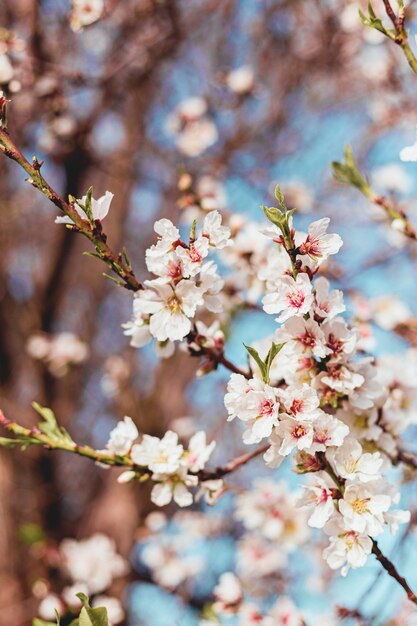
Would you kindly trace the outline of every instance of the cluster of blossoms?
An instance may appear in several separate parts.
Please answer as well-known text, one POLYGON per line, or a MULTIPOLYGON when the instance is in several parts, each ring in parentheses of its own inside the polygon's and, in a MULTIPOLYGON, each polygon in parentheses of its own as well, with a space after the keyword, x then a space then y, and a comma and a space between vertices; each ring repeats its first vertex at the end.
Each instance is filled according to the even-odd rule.
MULTIPOLYGON (((200 493, 205 495, 207 500, 211 501, 222 489, 222 480, 199 481, 198 473, 203 470, 215 447, 215 442, 206 443, 206 435, 204 431, 197 432, 191 437, 187 450, 179 442, 177 434, 172 431, 167 431, 162 439, 144 434, 139 443, 135 443, 139 433, 131 417, 125 417, 112 431, 106 448, 112 453, 119 456, 128 456, 136 466, 141 469, 142 476, 146 476, 156 483, 153 488, 151 494, 151 501, 158 506, 165 506, 173 500, 181 507, 190 506, 193 502, 193 495, 188 489, 197 487, 200 483, 200 493)), ((135 478, 137 474, 136 470, 128 470, 119 476, 119 482, 125 482, 135 478)))
POLYGON ((324 528, 330 537, 330 544, 323 554, 332 568, 344 566, 342 571, 363 565, 372 549, 372 538, 382 533, 388 523, 395 530, 398 524, 409 519, 408 512, 389 510, 392 505, 398 503, 399 495, 382 477, 381 472, 390 468, 390 457, 395 448, 396 426, 399 422, 403 430, 410 422, 401 410, 402 393, 397 389, 399 382, 381 381, 381 376, 389 378, 389 367, 377 369, 370 358, 357 358, 358 333, 338 315, 344 311, 342 292, 329 290, 329 282, 324 277, 313 278, 321 264, 342 246, 340 236, 326 233, 329 220, 325 218, 311 224, 306 235, 294 232, 289 212, 277 214, 271 209, 269 214, 275 225, 263 232, 277 244, 277 251, 270 259, 269 267, 262 269, 262 278, 266 280, 267 293, 262 300, 266 313, 279 315, 276 319, 281 325, 274 334, 273 341, 284 346, 271 365, 267 381, 253 362, 254 375, 250 379, 240 374, 232 374, 224 402, 230 419, 239 418, 245 425, 243 443, 252 444, 268 439, 270 446, 263 456, 269 467, 278 467, 291 452, 296 451, 296 471, 300 473, 315 473, 314 479, 307 487, 300 504, 313 510, 308 522, 311 527, 324 528))
POLYGON ((55 620, 55 610, 62 615, 67 613, 76 614, 81 608, 81 602, 76 594, 81 592, 90 596, 92 606, 105 606, 108 612, 109 626, 115 625, 123 621, 125 615, 122 607, 118 599, 105 593, 110 587, 114 579, 124 576, 128 570, 128 563, 122 556, 117 553, 114 541, 102 533, 96 533, 87 539, 79 541, 72 539, 64 539, 59 546, 58 554, 51 553, 51 566, 59 568, 59 578, 66 582, 59 593, 49 590, 43 581, 35 582, 33 590, 35 596, 40 599, 39 612, 40 617, 46 620, 55 620))
MULTIPOLYGON (((238 578, 230 572, 226 572, 220 577, 218 585, 214 588, 215 602, 213 606, 215 614, 228 614, 232 613, 237 615, 237 626, 302 626, 304 622, 302 614, 288 597, 284 596, 280 597, 266 613, 260 610, 258 606, 252 601, 246 601, 241 584, 238 578)), ((216 620, 205 620, 200 622, 200 626, 209 626, 220 623, 216 620)))
MULTIPOLYGON (((193 329, 192 321, 199 307, 214 313, 220 313, 223 307, 220 292, 223 286, 223 281, 218 274, 216 263, 205 260, 211 248, 221 250, 230 244, 230 229, 222 225, 221 215, 216 210, 206 214, 201 233, 196 237, 194 224, 187 244, 182 241, 179 230, 167 219, 161 219, 155 223, 155 230, 159 237, 158 242, 150 247, 146 252, 147 269, 157 277, 144 282, 146 288, 136 293, 133 305, 133 319, 125 325, 125 334, 131 336, 131 345, 138 347, 145 345, 152 338, 156 338, 159 353, 164 356, 170 356, 174 349, 174 342, 183 340, 193 329)), ((203 324, 199 330, 208 330, 203 324)), ((212 328, 212 335, 219 329, 212 328)))

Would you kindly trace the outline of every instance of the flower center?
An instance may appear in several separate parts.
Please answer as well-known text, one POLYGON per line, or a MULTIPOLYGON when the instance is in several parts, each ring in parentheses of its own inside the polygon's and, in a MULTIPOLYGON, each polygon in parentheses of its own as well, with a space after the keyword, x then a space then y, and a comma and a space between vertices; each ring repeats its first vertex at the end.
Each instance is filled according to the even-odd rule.
POLYGON ((368 506, 369 498, 362 499, 358 498, 356 498, 351 504, 352 508, 356 514, 361 515, 365 513, 369 512, 368 506))
POLYGON ((188 252, 189 257, 192 262, 197 262, 195 263, 201 262, 203 257, 202 256, 197 249, 193 246, 191 246, 188 252))
POLYGON ((292 432, 292 436, 296 439, 299 439, 306 435, 307 431, 307 430, 304 426, 300 424, 295 427, 292 432))
POLYGON ((260 405, 259 409, 259 413, 258 417, 261 417, 266 415, 270 415, 273 413, 274 407, 274 402, 271 400, 266 400, 260 405))
POLYGON ((301 412, 303 408, 303 401, 300 399, 294 399, 292 403, 290 408, 290 412, 295 415, 296 414, 301 412))
POLYGON ((288 301, 290 306, 294 308, 299 309, 301 308, 305 300, 305 296, 303 292, 299 291, 293 291, 295 292, 291 292, 288 296, 288 301))
POLYGON ((177 296, 175 295, 168 300, 167 304, 168 308, 173 312, 171 313, 176 313, 180 311, 181 309, 181 304, 177 296))
POLYGON ((310 332, 306 331, 304 335, 300 338, 301 342, 304 346, 310 347, 314 347, 316 343, 316 339, 310 332))
POLYGON ((346 473, 350 474, 355 472, 357 464, 357 459, 356 461, 353 457, 349 457, 349 459, 347 459, 344 465, 345 467, 346 473))

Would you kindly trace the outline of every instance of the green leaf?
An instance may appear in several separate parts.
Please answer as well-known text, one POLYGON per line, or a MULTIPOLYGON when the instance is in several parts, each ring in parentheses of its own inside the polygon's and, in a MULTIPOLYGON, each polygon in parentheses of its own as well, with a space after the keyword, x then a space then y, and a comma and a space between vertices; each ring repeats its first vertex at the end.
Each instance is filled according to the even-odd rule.
POLYGON ((32 621, 32 626, 57 626, 57 623, 55 622, 49 622, 42 620, 38 618, 34 618, 32 621))
POLYGON ((88 190, 87 190, 85 203, 82 208, 90 221, 94 220, 92 209, 92 200, 93 188, 91 185, 88 190))
POLYGON ((363 24, 368 27, 375 29, 387 36, 391 38, 391 33, 385 28, 381 19, 377 17, 375 13, 372 5, 370 1, 368 3, 368 17, 359 9, 359 16, 363 24))
POLYGON ((82 593, 78 593, 77 596, 81 601, 84 604, 79 617, 79 626, 108 626, 108 622, 107 609, 104 607, 99 607, 93 608, 89 605, 89 601, 86 595, 82 593))
POLYGON ((275 196, 284 211, 287 211, 287 208, 285 204, 284 194, 282 192, 279 184, 277 184, 275 188, 275 196))
POLYGON ((357 188, 366 195, 368 195, 370 191, 369 183, 366 177, 360 173, 355 160, 353 152, 350 146, 346 146, 344 155, 345 157, 343 162, 338 162, 336 161, 332 163, 332 167, 335 179, 341 183, 351 185, 357 188))
POLYGON ((285 344, 285 342, 280 344, 277 344, 273 342, 265 360, 265 364, 266 374, 268 378, 268 383, 269 381, 269 375, 270 369, 275 358, 278 354, 285 344))
POLYGON ((265 359, 266 360, 262 360, 258 352, 253 348, 244 344, 245 348, 256 362, 259 367, 261 371, 262 380, 265 384, 269 384, 270 380, 269 372, 272 365, 273 361, 282 348, 286 343, 278 344, 273 342, 271 347, 265 359))
POLYGON ((0 446, 6 448, 12 448, 18 445, 26 443, 25 439, 0 437, 0 446))
POLYGON ((38 424, 39 430, 53 440, 73 444, 74 442, 66 430, 58 425, 54 414, 52 410, 46 407, 43 407, 34 401, 32 405, 35 410, 44 420, 38 424))
POLYGON ((255 361, 259 367, 261 371, 262 378, 265 383, 266 371, 265 364, 261 358, 258 352, 253 348, 244 344, 243 344, 246 349, 250 355, 255 361))
POLYGON ((273 207, 262 206, 264 213, 269 221, 276 225, 281 229, 285 221, 285 214, 277 208, 273 207))

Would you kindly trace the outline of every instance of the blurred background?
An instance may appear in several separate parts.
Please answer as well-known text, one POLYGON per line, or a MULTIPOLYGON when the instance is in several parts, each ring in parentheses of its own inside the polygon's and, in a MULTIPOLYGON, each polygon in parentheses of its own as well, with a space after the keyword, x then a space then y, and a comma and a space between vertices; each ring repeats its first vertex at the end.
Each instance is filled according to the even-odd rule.
MULTIPOLYGON (((367 319, 362 328, 372 354, 396 353, 417 342, 416 327, 396 325, 417 315, 415 270, 416 248, 388 226, 383 215, 356 192, 332 181, 330 161, 342 159, 345 144, 351 144, 362 169, 367 172, 376 191, 403 205, 413 221, 416 211, 416 164, 399 161, 399 149, 415 141, 417 95, 415 78, 398 49, 377 32, 363 27, 358 17, 360 3, 343 0, 106 0, 101 18, 80 30, 72 18, 70 2, 62 0, 0 0, 0 84, 12 101, 8 113, 10 133, 26 155, 45 160, 43 175, 60 193, 80 198, 92 184, 96 199, 108 190, 116 194, 104 228, 115 251, 125 245, 138 278, 147 278, 143 252, 154 239, 153 222, 164 215, 177 224, 192 203, 178 189, 179 174, 187 170, 208 207, 240 213, 254 222, 262 222, 261 204, 271 204, 274 185, 279 181, 291 206, 297 206, 296 226, 304 229, 316 216, 331 216, 333 228, 345 241, 341 254, 327 267, 336 284, 349 294, 350 312, 360 318, 368 298, 378 323, 367 319)), ((227 373, 220 371, 196 381, 197 360, 180 351, 168 360, 158 361, 152 349, 134 350, 120 328, 131 316, 132 295, 103 278, 100 261, 82 255, 89 243, 54 222, 55 208, 28 184, 17 165, 0 158, 0 403, 5 415, 27 425, 35 423, 32 400, 51 408, 76 440, 103 448, 115 423, 125 415, 132 415, 140 431, 160 436, 169 426, 188 436, 198 424, 219 441, 214 463, 220 463, 243 451, 238 427, 226 426, 222 397, 227 373)), ((112 595, 123 598, 128 626, 197 625, 197 615, 221 572, 234 567, 235 533, 215 518, 211 527, 191 533, 191 522, 179 517, 178 525, 189 534, 186 547, 200 563, 200 580, 165 591, 156 585, 152 567, 142 565, 140 554, 154 527, 164 527, 169 543, 174 523, 148 515, 152 511, 147 486, 117 484, 113 471, 106 473, 84 460, 40 450, 0 452, 0 622, 12 626, 29 625, 47 588, 59 592, 58 546, 66 538, 84 539, 99 531, 114 539, 118 552, 133 565, 129 573, 113 582, 112 595)), ((367 584, 374 585, 379 568, 372 564, 344 581, 300 585, 295 600, 304 609, 322 611, 332 603, 356 606, 367 584)), ((257 312, 237 314, 230 330, 226 353, 237 362, 244 362, 243 345, 266 335, 265 318, 257 312)), ((398 610, 403 596, 381 574, 363 609, 385 620, 398 610)), ((412 564, 417 549, 412 540, 396 558, 416 586, 417 576, 412 564)), ((261 460, 235 478, 240 485, 266 472, 261 460)), ((296 555, 286 571, 289 578, 306 574, 306 563, 296 555)), ((409 2, 410 42, 414 44, 414 2, 409 2)), ((406 490, 411 503, 417 494, 411 483, 406 490)), ((175 556, 184 564, 184 540, 175 556)), ((383 0, 374 0, 375 8, 383 14, 383 0)), ((215 515, 229 506, 226 499, 215 515)))

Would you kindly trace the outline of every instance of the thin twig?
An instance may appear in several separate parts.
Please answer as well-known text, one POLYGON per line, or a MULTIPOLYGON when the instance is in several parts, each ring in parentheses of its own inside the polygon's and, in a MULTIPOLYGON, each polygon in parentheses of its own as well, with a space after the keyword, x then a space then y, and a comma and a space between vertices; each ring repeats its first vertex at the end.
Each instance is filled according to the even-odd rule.
POLYGON ((372 551, 375 556, 382 566, 392 578, 394 578, 398 583, 405 591, 409 600, 417 605, 417 597, 408 584, 404 577, 399 574, 395 566, 381 551, 376 541, 372 538, 372 551))

